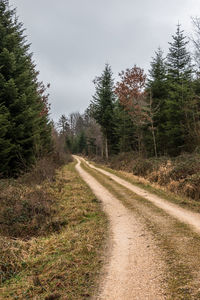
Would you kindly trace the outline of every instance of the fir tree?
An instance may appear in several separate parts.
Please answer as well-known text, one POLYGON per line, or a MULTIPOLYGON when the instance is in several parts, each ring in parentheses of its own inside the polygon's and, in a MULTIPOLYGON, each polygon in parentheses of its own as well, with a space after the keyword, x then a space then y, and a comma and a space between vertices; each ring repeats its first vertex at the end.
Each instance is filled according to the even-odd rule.
POLYGON ((10 139, 5 138, 10 126, 9 117, 9 113, 6 107, 2 105, 0 107, 0 149, 0 176, 7 170, 10 158, 10 153, 12 149, 12 146, 9 140, 10 139))
POLYGON ((175 35, 172 35, 173 40, 174 41, 169 43, 170 45, 169 52, 167 56, 167 64, 168 78, 174 82, 181 84, 182 84, 185 79, 187 81, 191 79, 192 72, 191 59, 190 53, 187 51, 187 47, 188 41, 184 35, 184 31, 180 29, 180 24, 177 25, 177 30, 175 35))
POLYGON ((168 138, 167 150, 170 155, 176 155, 180 153, 185 148, 185 144, 187 133, 185 130, 185 109, 189 104, 193 96, 193 92, 191 88, 192 74, 191 58, 186 46, 187 46, 188 42, 181 29, 179 24, 177 28, 176 34, 172 36, 173 40, 170 44, 169 53, 167 57, 167 73, 168 97, 166 103, 165 111, 167 123, 164 129, 168 138))
POLYGON ((82 131, 78 137, 78 153, 86 154, 87 152, 87 142, 85 133, 82 129, 82 131))
POLYGON ((118 151, 122 152, 126 152, 134 150, 136 151, 137 149, 137 140, 135 136, 135 133, 136 129, 133 124, 131 117, 121 104, 120 104, 118 100, 116 106, 117 104, 115 115, 116 113, 116 134, 118 138, 118 151))
MULTIPOLYGON (((2 0, 0 3, 0 105, 6 112, 8 125, 5 133, 3 136, 4 143, 10 145, 6 157, 4 156, 3 173, 9 175, 16 175, 20 170, 25 169, 33 164, 38 156, 44 154, 45 151, 49 151, 51 142, 50 136, 51 130, 48 119, 48 110, 44 101, 43 95, 41 93, 40 84, 37 80, 37 74, 29 52, 29 46, 25 39, 23 25, 17 21, 15 10, 10 9, 8 1, 2 0)), ((4 151, 1 150, 0 157, 4 151)))
MULTIPOLYGON (((152 120, 155 128, 155 136, 158 153, 163 154, 163 150, 165 147, 167 139, 165 132, 166 120, 166 114, 165 110, 166 100, 168 95, 167 82, 167 78, 165 58, 163 56, 163 51, 159 47, 157 52, 155 52, 155 56, 152 60, 150 65, 151 67, 149 71, 149 77, 147 85, 147 97, 148 103, 152 102, 151 108, 154 112, 152 120)), ((152 140, 150 132, 146 137, 146 140, 148 140, 149 147, 146 147, 150 149, 153 141, 152 140)))
POLYGON ((70 129, 69 127, 69 123, 67 117, 63 114, 59 119, 57 125, 59 127, 60 131, 60 133, 64 135, 68 133, 70 129))
POLYGON ((92 101, 90 109, 92 116, 101 127, 102 131, 105 141, 105 154, 108 159, 108 154, 112 149, 115 144, 114 126, 115 128, 114 119, 114 104, 115 100, 114 91, 114 83, 112 77, 112 73, 111 68, 107 63, 101 76, 96 78, 94 81, 96 91, 92 101))

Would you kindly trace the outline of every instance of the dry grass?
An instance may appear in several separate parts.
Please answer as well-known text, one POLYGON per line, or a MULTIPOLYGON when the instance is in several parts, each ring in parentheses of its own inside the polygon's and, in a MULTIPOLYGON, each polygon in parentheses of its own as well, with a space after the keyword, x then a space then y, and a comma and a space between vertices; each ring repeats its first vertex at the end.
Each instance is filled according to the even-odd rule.
POLYGON ((56 180, 48 184, 48 193, 53 196, 54 226, 51 226, 47 235, 39 234, 26 240, 9 238, 1 236, 0 241, 2 246, 0 251, 1 277, 2 284, 1 289, 1 299, 77 299, 86 299, 93 294, 96 286, 96 277, 98 274, 102 263, 101 252, 107 224, 106 218, 103 212, 101 212, 101 206, 89 189, 79 177, 74 168, 73 162, 58 172, 56 180))
MULTIPOLYGON (((104 161, 109 167, 114 169, 123 171, 130 172, 137 176, 141 178, 142 177, 150 182, 148 183, 155 183, 161 187, 165 187, 169 191, 170 191, 181 196, 185 196, 191 199, 198 201, 200 200, 200 153, 183 154, 175 158, 164 157, 154 158, 142 158, 137 156, 137 154, 133 152, 134 153, 120 153, 120 154, 110 158, 107 163, 104 161)), ((93 161, 98 162, 98 159, 93 161)))

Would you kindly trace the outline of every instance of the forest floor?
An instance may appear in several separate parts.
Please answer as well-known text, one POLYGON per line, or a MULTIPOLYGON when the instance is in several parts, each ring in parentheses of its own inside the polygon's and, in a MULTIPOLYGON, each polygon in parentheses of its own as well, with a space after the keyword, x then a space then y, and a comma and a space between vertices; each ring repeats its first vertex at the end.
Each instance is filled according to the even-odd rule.
POLYGON ((98 294, 96 295, 95 299, 113 300, 140 299, 138 300, 149 299, 155 300, 164 299, 200 299, 200 288, 199 284, 200 276, 200 267, 199 263, 200 259, 200 215, 189 209, 190 204, 188 199, 188 206, 184 204, 188 209, 182 207, 178 205, 179 199, 165 197, 165 199, 158 196, 153 190, 150 192, 142 187, 134 184, 134 175, 131 179, 131 174, 127 174, 95 166, 82 159, 76 157, 78 164, 76 167, 82 177, 90 187, 97 198, 102 201, 104 210, 108 216, 110 221, 110 231, 105 266, 102 272, 102 276, 98 294))

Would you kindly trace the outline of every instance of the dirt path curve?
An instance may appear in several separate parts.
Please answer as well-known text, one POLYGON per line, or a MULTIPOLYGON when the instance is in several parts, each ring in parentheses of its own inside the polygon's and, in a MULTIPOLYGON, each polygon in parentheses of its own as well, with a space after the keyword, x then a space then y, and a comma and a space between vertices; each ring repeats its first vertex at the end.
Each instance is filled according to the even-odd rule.
POLYGON ((200 233, 200 215, 199 213, 195 213, 185 209, 175 204, 169 202, 151 193, 144 190, 144 189, 140 188, 117 176, 111 173, 100 168, 96 167, 85 160, 86 159, 81 158, 88 166, 100 172, 105 175, 110 177, 113 180, 132 191, 137 194, 145 198, 150 201, 158 207, 162 209, 172 216, 176 218, 180 221, 190 225, 195 232, 200 233))
POLYGON ((89 185, 96 197, 102 201, 104 210, 108 215, 110 222, 110 227, 109 248, 108 261, 105 268, 105 272, 100 289, 99 295, 94 298, 96 299, 113 300, 131 300, 135 299, 140 300, 157 300, 166 299, 163 291, 161 287, 161 280, 163 277, 163 271, 165 268, 164 262, 160 258, 159 251, 154 244, 152 236, 148 233, 144 231, 144 228, 130 210, 129 210, 116 198, 110 193, 93 177, 80 167, 80 158, 75 156, 78 162, 76 168, 80 175, 88 185, 89 185))

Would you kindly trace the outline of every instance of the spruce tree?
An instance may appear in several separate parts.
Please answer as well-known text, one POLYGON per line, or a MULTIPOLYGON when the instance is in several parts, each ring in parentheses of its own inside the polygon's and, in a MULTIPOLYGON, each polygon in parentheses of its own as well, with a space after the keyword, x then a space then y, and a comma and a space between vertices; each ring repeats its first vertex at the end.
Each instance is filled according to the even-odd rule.
POLYGON ((192 75, 191 57, 187 50, 187 46, 188 42, 181 29, 180 30, 180 25, 177 25, 177 29, 176 34, 172 36, 173 40, 170 44, 169 52, 167 56, 167 73, 168 97, 166 103, 165 114, 166 112, 166 126, 164 129, 168 138, 167 149, 168 153, 172 155, 176 155, 185 149, 185 143, 187 134, 185 130, 185 107, 189 107, 188 106, 193 95, 191 87, 192 75))
POLYGON ((86 154, 87 152, 87 142, 85 133, 82 129, 82 132, 79 134, 78 139, 78 153, 86 154))
POLYGON ((96 78, 94 81, 96 91, 91 104, 90 109, 92 116, 101 127, 105 142, 105 155, 107 159, 110 151, 111 153, 115 144, 115 138, 114 105, 115 100, 114 91, 114 83, 112 77, 112 71, 110 66, 107 63, 101 76, 96 78))
POLYGON ((135 150, 136 152, 137 146, 137 140, 135 134, 136 129, 134 126, 130 116, 126 110, 124 110, 124 107, 117 100, 115 113, 116 117, 116 134, 118 138, 118 151, 123 152, 127 152, 135 150))
POLYGON ((182 84, 184 80, 186 81, 191 80, 192 70, 191 62, 191 58, 190 54, 187 50, 187 46, 189 42, 184 34, 184 32, 181 28, 180 24, 177 25, 177 30, 175 35, 172 35, 173 40, 174 41, 169 43, 170 45, 169 52, 167 56, 167 64, 168 78, 173 82, 180 84, 182 84))
MULTIPOLYGON (((165 108, 166 100, 168 95, 167 84, 167 73, 165 59, 163 56, 163 51, 159 47, 157 52, 155 52, 155 56, 152 60, 150 65, 151 67, 149 71, 149 77, 147 85, 147 102, 152 102, 152 111, 154 111, 153 119, 152 120, 154 124, 155 130, 155 136, 157 148, 159 154, 164 154, 164 149, 166 144, 167 138, 165 133, 166 119, 166 113, 165 108)), ((152 142, 152 137, 149 131, 149 134, 146 134, 146 139, 148 142, 147 149, 151 149, 152 142)), ((152 150, 147 150, 150 151, 152 150)))
POLYGON ((151 88, 152 97, 153 99, 154 105, 160 104, 160 99, 164 99, 166 96, 166 89, 165 85, 166 81, 166 68, 165 59, 163 56, 163 52, 161 48, 160 49, 159 47, 157 52, 155 52, 155 56, 152 60, 150 64, 151 67, 149 71, 149 77, 147 85, 147 87, 151 88))
POLYGON ((70 128, 69 127, 69 123, 67 118, 63 113, 59 119, 57 125, 59 127, 60 131, 61 134, 65 135, 69 132, 70 128))
POLYGON ((23 24, 18 22, 15 10, 9 8, 9 1, 3 0, 0 3, 0 107, 6 111, 7 125, 2 138, 5 144, 9 145, 5 157, 5 151, 1 149, 0 156, 4 155, 3 168, 4 175, 14 175, 18 173, 23 169, 26 169, 33 164, 38 156, 44 154, 44 151, 49 151, 51 142, 50 135, 51 130, 48 118, 48 112, 44 110, 46 103, 43 102, 43 96, 41 95, 40 84, 37 79, 37 74, 29 50, 29 46, 25 40, 23 24))
POLYGON ((0 107, 0 176, 5 173, 8 167, 11 149, 12 149, 12 146, 9 139, 5 138, 10 126, 9 117, 9 113, 6 107, 2 105, 0 107))

